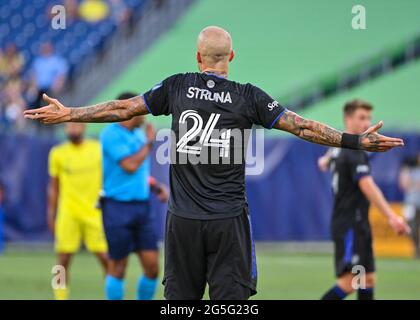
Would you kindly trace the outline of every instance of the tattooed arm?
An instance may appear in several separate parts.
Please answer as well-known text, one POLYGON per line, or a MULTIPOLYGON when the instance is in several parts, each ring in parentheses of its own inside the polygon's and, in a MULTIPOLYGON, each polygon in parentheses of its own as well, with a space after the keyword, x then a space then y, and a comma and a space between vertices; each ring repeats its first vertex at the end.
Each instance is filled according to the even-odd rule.
MULTIPOLYGON (((343 133, 322 123, 304 118, 291 111, 286 110, 275 125, 275 128, 289 132, 307 141, 323 145, 335 147, 341 147, 343 133)), ((387 137, 377 133, 384 123, 380 122, 360 135, 359 140, 359 144, 360 148, 368 151, 379 152, 387 151, 392 148, 405 145, 401 139, 387 137)))
POLYGON ((28 110, 24 112, 25 118, 39 121, 46 124, 53 124, 65 122, 117 122, 130 119, 135 116, 147 114, 148 110, 143 97, 139 96, 124 100, 115 100, 97 104, 92 106, 76 108, 67 108, 56 99, 51 98, 44 93, 43 97, 45 101, 49 103, 47 106, 41 108, 28 110))

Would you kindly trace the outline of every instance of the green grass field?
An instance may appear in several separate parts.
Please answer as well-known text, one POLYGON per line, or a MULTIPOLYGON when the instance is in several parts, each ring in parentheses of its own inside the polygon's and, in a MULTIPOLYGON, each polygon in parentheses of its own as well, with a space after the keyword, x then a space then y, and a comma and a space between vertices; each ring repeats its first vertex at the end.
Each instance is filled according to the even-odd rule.
MULTIPOLYGON (((324 291, 332 285, 334 280, 333 273, 332 257, 328 254, 314 253, 283 253, 275 249, 257 248, 258 270, 259 274, 258 293, 253 299, 318 299, 324 291)), ((55 261, 53 253, 46 251, 26 251, 9 249, 4 255, 0 256, 0 299, 53 299, 50 285, 52 277, 51 268, 55 261)), ((378 281, 376 292, 376 299, 420 299, 420 261, 405 259, 377 259, 378 281)), ((85 252, 81 252, 74 259, 70 275, 71 279, 71 299, 103 299, 103 275, 94 257, 85 252)), ((136 256, 131 256, 126 285, 126 299, 134 299, 136 280, 141 271, 138 265, 136 256)), ((162 286, 159 286, 157 298, 162 299, 162 286)))

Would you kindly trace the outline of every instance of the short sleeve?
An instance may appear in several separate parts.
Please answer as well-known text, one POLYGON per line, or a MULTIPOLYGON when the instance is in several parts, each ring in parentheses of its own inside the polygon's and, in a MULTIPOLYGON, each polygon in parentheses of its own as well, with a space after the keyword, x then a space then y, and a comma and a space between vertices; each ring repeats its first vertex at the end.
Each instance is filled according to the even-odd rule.
POLYGON ((104 155, 116 162, 119 162, 125 158, 132 155, 132 152, 125 142, 123 141, 121 136, 115 132, 109 131, 103 133, 100 138, 101 143, 104 155))
POLYGON ((48 171, 50 176, 53 177, 58 177, 60 169, 59 156, 56 148, 52 148, 49 154, 48 165, 48 171))
POLYGON ((161 82, 157 84, 151 89, 145 93, 143 95, 144 100, 148 110, 150 113, 156 116, 161 115, 168 115, 172 113, 170 101, 170 95, 173 90, 177 76, 178 75, 174 75, 167 78, 161 82))
POLYGON ((352 154, 351 158, 350 156, 350 166, 351 174, 353 181, 358 182, 362 177, 371 175, 371 170, 367 153, 363 151, 355 151, 352 154))
POLYGON ((247 115, 251 122, 255 124, 260 125, 270 130, 286 109, 282 106, 265 92, 259 88, 251 85, 250 95, 251 93, 250 103, 247 110, 247 115))

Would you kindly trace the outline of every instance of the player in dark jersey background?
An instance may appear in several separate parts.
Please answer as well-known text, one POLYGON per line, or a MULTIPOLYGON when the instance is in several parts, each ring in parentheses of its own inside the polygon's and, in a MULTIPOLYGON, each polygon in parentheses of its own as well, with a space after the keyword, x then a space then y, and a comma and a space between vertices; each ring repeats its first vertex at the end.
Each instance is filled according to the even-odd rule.
POLYGON ((147 114, 172 116, 172 130, 177 138, 171 143, 176 155, 170 166, 170 201, 167 218, 165 240, 165 298, 170 299, 201 299, 207 282, 209 286, 210 299, 246 299, 256 292, 257 271, 251 230, 245 193, 245 164, 234 161, 222 162, 227 156, 238 150, 245 157, 245 148, 234 144, 229 135, 239 131, 245 134, 254 124, 286 131, 308 141, 329 146, 368 150, 382 152, 405 144, 401 139, 386 137, 377 133, 383 123, 379 123, 359 135, 346 134, 318 122, 303 118, 282 106, 262 90, 250 84, 241 84, 228 80, 229 63, 234 56, 230 34, 222 28, 211 26, 202 30, 198 37, 196 58, 200 72, 172 75, 144 94, 127 100, 110 101, 87 107, 69 108, 64 106, 60 102, 45 95, 44 99, 50 104, 46 107, 29 110, 24 113, 26 118, 40 121, 47 124, 65 122, 116 122, 125 120, 137 115, 147 114), (191 158, 207 153, 210 157, 216 154, 221 163, 192 163, 191 158), (186 163, 181 161, 183 156, 188 155, 186 163))
MULTIPOLYGON (((326 171, 329 167, 333 174, 332 183, 334 195, 334 203, 331 227, 331 233, 334 244, 335 258, 335 267, 337 282, 323 297, 323 299, 343 299, 349 294, 357 290, 359 300, 372 300, 374 295, 375 277, 375 265, 372 247, 372 238, 368 215, 370 202, 376 206, 388 219, 390 225, 398 234, 409 233, 409 228, 405 223, 402 218, 395 214, 372 178, 368 155, 365 151, 333 148, 320 158, 318 163, 321 170, 326 171), (354 276, 362 277, 361 270, 365 271, 365 276, 359 284, 360 288, 355 287, 354 276), (362 266, 364 269, 352 269, 356 266, 362 266)), ((346 132, 357 134, 364 132, 371 124, 371 114, 373 107, 367 102, 360 100, 353 100, 344 105, 344 119, 346 132)))

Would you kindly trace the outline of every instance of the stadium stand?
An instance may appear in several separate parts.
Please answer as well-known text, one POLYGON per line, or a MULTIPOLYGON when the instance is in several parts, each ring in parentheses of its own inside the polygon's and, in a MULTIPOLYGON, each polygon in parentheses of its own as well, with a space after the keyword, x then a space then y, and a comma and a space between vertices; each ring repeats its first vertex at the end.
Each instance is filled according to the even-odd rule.
MULTIPOLYGON (((40 0, 34 1, 12 0, 3 0, 0 9, 0 44, 6 44, 12 42, 16 43, 19 51, 23 54, 26 67, 30 65, 33 59, 37 54, 41 43, 49 41, 57 48, 57 53, 63 56, 69 61, 72 68, 78 65, 85 58, 99 48, 118 26, 118 22, 112 14, 108 14, 104 19, 96 22, 91 22, 87 21, 81 17, 67 21, 65 29, 55 29, 47 27, 53 17, 51 13, 51 7, 55 5, 66 5, 66 1, 40 0)), ((124 0, 124 3, 128 10, 132 11, 135 17, 140 11, 147 0, 124 0)))
MULTIPOLYGON (((292 100, 290 96, 299 96, 311 86, 316 86, 321 82, 341 76, 342 72, 387 52, 394 52, 396 48, 417 37, 419 30, 417 13, 420 9, 420 1, 408 1, 404 7, 395 2, 364 1, 368 17, 367 29, 358 31, 351 28, 352 9, 353 1, 317 1, 316 9, 305 1, 277 1, 273 0, 265 1, 263 6, 258 6, 252 1, 230 0, 198 1, 178 24, 148 51, 131 64, 124 74, 104 89, 92 102, 96 102, 108 99, 125 89, 141 92, 148 89, 170 74, 196 70, 194 57, 196 33, 203 27, 210 24, 221 24, 232 33, 237 56, 232 65, 230 78, 242 82, 252 82, 261 87, 281 101, 292 100), (398 28, 391 22, 398 21, 398 28), (341 14, 330 14, 335 11, 341 14)), ((168 126, 168 120, 163 118, 156 121, 159 126, 168 126)))
POLYGON ((375 120, 384 120, 386 130, 390 130, 398 132, 415 132, 420 130, 420 120, 417 115, 420 105, 420 93, 419 89, 420 69, 420 61, 416 61, 405 65, 397 70, 374 80, 366 83, 354 89, 335 96, 328 100, 322 101, 312 106, 303 112, 305 116, 329 123, 334 123, 338 128, 343 128, 342 115, 342 107, 346 101, 356 98, 361 98, 372 102, 375 107, 375 120))
MULTIPOLYGON (((20 115, 26 107, 40 104, 42 92, 47 92, 52 95, 61 97, 64 92, 70 92, 73 80, 76 81, 77 75, 76 71, 85 65, 86 61, 101 54, 106 44, 118 30, 122 29, 130 31, 144 8, 149 1, 143 0, 117 0, 113 1, 69 0, 60 1, 44 0, 36 1, 9 0, 1 2, 0 8, 0 131, 7 131, 12 130, 21 131, 29 129, 20 115), (92 19, 98 13, 103 14, 99 19, 92 19), (101 7, 103 12, 97 12, 101 7), (48 43, 49 49, 45 50, 48 43)), ((35 130, 40 131, 40 127, 32 126, 35 130)), ((43 130, 50 134, 52 130, 43 130)))

